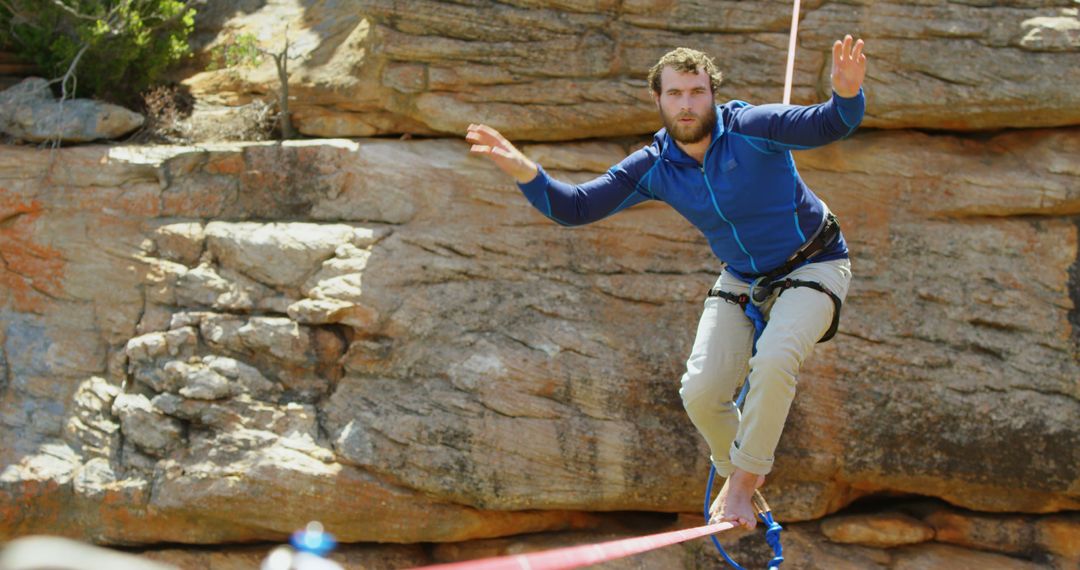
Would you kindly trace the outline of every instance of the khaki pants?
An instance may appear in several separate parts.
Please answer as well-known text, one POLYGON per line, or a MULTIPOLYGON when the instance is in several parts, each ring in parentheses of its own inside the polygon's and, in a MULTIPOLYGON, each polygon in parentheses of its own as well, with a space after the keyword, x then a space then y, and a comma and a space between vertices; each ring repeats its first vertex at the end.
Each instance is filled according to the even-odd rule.
MULTIPOLYGON (((768 323, 758 342, 756 354, 752 357, 753 325, 739 306, 717 297, 707 297, 686 372, 681 381, 680 394, 689 417, 709 445, 713 462, 719 474, 727 478, 735 467, 762 476, 772 469, 774 456, 795 392, 799 368, 832 323, 834 308, 832 300, 822 292, 805 287, 796 287, 774 295, 762 307, 768 323), (750 388, 741 413, 734 403, 734 397, 749 369, 750 388)), ((806 264, 789 274, 790 278, 818 282, 842 299, 846 297, 851 277, 850 262, 846 259, 806 264)), ((714 286, 737 294, 748 292, 749 286, 725 271, 714 286)))

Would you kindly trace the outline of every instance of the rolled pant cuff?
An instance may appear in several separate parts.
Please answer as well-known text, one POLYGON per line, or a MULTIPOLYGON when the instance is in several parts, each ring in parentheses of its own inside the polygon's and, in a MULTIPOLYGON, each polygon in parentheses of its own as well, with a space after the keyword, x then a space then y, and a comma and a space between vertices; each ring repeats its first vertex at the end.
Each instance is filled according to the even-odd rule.
POLYGON ((712 463, 715 468, 718 475, 726 479, 730 476, 734 469, 734 467, 730 461, 726 458, 718 460, 714 457, 710 457, 712 463))
POLYGON ((771 470, 774 463, 774 459, 763 459, 752 456, 743 452, 733 444, 730 450, 731 463, 734 467, 753 474, 760 475, 767 475, 771 470))

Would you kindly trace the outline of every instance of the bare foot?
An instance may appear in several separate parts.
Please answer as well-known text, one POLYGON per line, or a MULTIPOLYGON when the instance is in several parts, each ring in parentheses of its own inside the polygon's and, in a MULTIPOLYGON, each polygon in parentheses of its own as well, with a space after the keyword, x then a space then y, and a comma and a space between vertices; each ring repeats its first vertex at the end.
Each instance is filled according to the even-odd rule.
POLYGON ((764 483, 764 476, 753 474, 736 468, 725 482, 716 499, 710 509, 710 523, 716 523, 730 521, 749 529, 756 528, 756 514, 751 501, 754 490, 761 487, 764 483))

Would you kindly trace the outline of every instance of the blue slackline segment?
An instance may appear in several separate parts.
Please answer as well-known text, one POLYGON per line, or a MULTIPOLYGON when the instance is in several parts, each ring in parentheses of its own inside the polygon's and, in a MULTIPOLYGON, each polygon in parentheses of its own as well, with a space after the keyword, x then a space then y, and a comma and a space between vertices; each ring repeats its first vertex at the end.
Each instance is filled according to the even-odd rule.
MULTIPOLYGON (((774 519, 770 511, 760 514, 763 523, 767 525, 765 540, 774 551, 774 557, 769 561, 768 570, 777 570, 784 561, 780 536, 782 528, 774 519)), ((754 325, 754 332, 752 354, 756 354, 756 345, 765 327, 765 318, 759 307, 752 302, 747 302, 743 308, 745 313, 754 325)), ((710 505, 712 497, 712 488, 716 472, 715 465, 711 465, 710 472, 708 477, 704 508, 704 516, 707 522, 710 518, 710 505)), ((716 536, 710 536, 714 545, 726 562, 736 570, 745 570, 731 558, 720 544, 716 536)), ((736 405, 741 409, 749 390, 749 378, 747 378, 736 401, 736 405)))

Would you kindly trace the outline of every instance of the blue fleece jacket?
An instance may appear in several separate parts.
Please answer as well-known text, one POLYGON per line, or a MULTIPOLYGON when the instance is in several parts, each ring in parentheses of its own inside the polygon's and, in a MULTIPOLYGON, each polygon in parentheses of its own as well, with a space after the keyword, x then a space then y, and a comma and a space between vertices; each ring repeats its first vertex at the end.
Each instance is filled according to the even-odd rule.
MULTIPOLYGON (((866 105, 862 90, 855 97, 844 98, 834 93, 829 101, 811 106, 766 105, 754 106, 739 100, 716 106, 717 120, 703 164, 685 154, 663 128, 655 134, 652 144, 635 152, 597 178, 575 186, 551 178, 541 167, 533 181, 518 185, 531 204, 550 219, 567 226, 590 223, 647 200, 660 200, 671 205, 704 234, 716 256, 735 274, 747 281, 781 266, 820 227, 828 208, 804 183, 797 171, 790 151, 817 147, 849 136, 861 122, 866 105)), ((822 261, 847 257, 847 247, 842 235, 834 245, 813 260, 822 261)))

